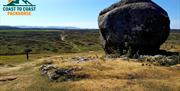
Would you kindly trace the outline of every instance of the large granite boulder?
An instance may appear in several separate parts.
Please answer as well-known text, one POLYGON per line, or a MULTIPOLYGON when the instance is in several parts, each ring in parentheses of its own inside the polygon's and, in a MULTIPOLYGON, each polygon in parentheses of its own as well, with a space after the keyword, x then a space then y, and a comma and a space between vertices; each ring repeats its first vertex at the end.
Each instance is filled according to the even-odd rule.
POLYGON ((115 54, 113 53, 126 54, 130 52, 131 56, 137 53, 137 52, 142 53, 153 52, 157 50, 159 50, 160 46, 164 43, 169 35, 170 29, 170 21, 167 12, 164 10, 159 6, 150 0, 122 0, 114 4, 100 12, 98 19, 98 22, 100 30, 100 36, 103 48, 107 54, 115 54))

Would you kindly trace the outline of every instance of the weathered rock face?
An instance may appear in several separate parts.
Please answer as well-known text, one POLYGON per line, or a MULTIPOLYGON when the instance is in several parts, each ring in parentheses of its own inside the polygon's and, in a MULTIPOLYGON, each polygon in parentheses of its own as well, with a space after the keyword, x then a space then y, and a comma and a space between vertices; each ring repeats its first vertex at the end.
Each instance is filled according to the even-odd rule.
POLYGON ((170 30, 170 21, 167 12, 150 0, 122 0, 118 2, 107 8, 102 11, 101 12, 98 19, 98 22, 100 30, 100 36, 103 48, 107 54, 119 53, 123 54, 128 52, 129 51, 131 55, 135 54, 137 52, 142 52, 140 53, 147 52, 157 50, 159 49, 161 45, 165 42, 169 34, 170 30))

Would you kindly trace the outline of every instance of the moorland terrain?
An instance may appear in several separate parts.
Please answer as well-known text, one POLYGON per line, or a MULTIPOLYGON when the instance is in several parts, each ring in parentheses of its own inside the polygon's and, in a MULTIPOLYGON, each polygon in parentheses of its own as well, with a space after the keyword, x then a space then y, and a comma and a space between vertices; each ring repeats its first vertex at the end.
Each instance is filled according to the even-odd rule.
MULTIPOLYGON (((108 58, 104 57, 104 53, 99 42, 99 35, 97 30, 90 30, 86 31, 82 30, 67 31, 51 30, 0 30, 0 91, 180 91, 180 66, 179 64, 167 66, 155 65, 151 63, 146 61, 140 62, 136 59, 120 58, 108 58), (59 68, 66 69, 72 68, 75 69, 70 77, 66 75, 61 77, 57 81, 49 80, 47 76, 42 75, 40 70, 40 66, 44 64, 50 64, 59 68), (30 59, 26 61, 26 56, 24 52, 27 49, 31 49, 30 59)), ((173 52, 180 52, 180 31, 172 31, 168 39, 161 47, 161 49, 173 52)))

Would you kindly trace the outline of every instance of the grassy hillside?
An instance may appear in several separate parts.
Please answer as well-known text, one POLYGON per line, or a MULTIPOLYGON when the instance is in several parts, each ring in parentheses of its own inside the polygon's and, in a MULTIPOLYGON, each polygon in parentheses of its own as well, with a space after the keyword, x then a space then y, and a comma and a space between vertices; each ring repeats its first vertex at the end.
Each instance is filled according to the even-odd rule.
POLYGON ((162 49, 172 51, 180 52, 180 32, 176 31, 178 32, 171 32, 171 33, 168 39, 161 47, 162 49))
MULTIPOLYGON (((8 30, 1 30, 0 33, 0 41, 1 45, 0 50, 0 54, 20 54, 24 53, 24 50, 27 49, 32 49, 32 53, 38 54, 41 53, 63 53, 76 52, 93 51, 102 50, 101 46, 100 46, 98 30, 90 30, 86 31, 82 30, 70 31, 54 31, 40 30, 42 31, 30 30, 27 31, 19 30, 20 31, 16 30, 12 31, 8 30), (63 37, 63 41, 62 39, 63 37)), ((180 32, 172 32, 169 37, 167 42, 162 46, 162 50, 163 49, 174 51, 180 51, 180 40, 179 42, 180 36, 180 32)))
MULTIPOLYGON (((180 65, 166 66, 154 65, 146 61, 144 62, 140 62, 136 59, 120 58, 108 58, 104 57, 104 53, 99 43, 99 38, 98 31, 37 31, 0 31, 0 83, 0 91, 180 91, 180 65), (57 81, 49 80, 47 76, 42 74, 40 70, 40 66, 44 64, 49 64, 54 66, 60 69, 74 69, 70 75, 61 76, 57 81), (34 54, 30 54, 30 60, 27 61, 25 54, 21 55, 25 49, 32 49, 34 54), (82 60, 84 58, 87 60, 82 60), (16 55, 9 55, 14 54, 16 55)), ((161 49, 171 51, 180 52, 180 32, 172 32, 166 43, 162 45, 161 49)), ((155 61, 159 61, 156 58, 155 61)))
POLYGON ((30 61, 22 64, 17 65, 13 67, 8 67, 0 69, 0 91, 180 91, 180 64, 172 67, 163 67, 150 65, 141 65, 144 63, 137 62, 132 60, 128 61, 125 59, 105 59, 99 58, 104 54, 100 52, 95 52, 93 53, 89 53, 63 54, 55 56, 43 58, 34 61, 30 61), (70 78, 74 80, 63 80, 67 79, 65 75, 56 81, 51 81, 45 76, 43 76, 39 70, 39 66, 49 61, 48 60, 52 60, 53 65, 55 65, 60 68, 73 68, 78 69, 72 73, 70 78), (94 61, 90 60, 85 62, 78 62, 72 58, 77 56, 92 57, 96 57, 94 61))
POLYGON ((99 44, 98 34, 97 31, 93 30, 95 31, 57 31, 30 31, 32 30, 26 31, 20 30, 19 32, 18 30, 10 31, 11 30, 6 31, 1 30, 0 33, 0 41, 1 45, 0 50, 0 54, 19 54, 23 53, 25 49, 32 49, 32 53, 59 53, 70 52, 74 52, 91 51, 100 50, 101 48, 99 44), (63 41, 61 38, 61 36, 65 37, 63 41))

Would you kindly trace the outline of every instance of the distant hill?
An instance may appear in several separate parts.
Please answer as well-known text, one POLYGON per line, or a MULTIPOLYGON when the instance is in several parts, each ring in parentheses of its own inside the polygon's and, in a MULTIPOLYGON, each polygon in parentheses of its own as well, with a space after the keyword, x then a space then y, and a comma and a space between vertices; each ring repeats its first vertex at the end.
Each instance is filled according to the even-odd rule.
MULTIPOLYGON (((97 29, 87 29, 83 28, 85 29, 70 26, 46 26, 48 27, 40 26, 0 26, 0 30, 99 30, 97 29)), ((180 32, 180 29, 171 29, 172 32, 180 32)))
POLYGON ((68 26, 49 26, 45 27, 39 26, 0 26, 0 30, 75 30, 80 29, 80 28, 68 26))
POLYGON ((180 32, 180 29, 171 29, 172 32, 180 32))
POLYGON ((0 26, 0 30, 19 30, 21 28, 9 26, 0 26))

